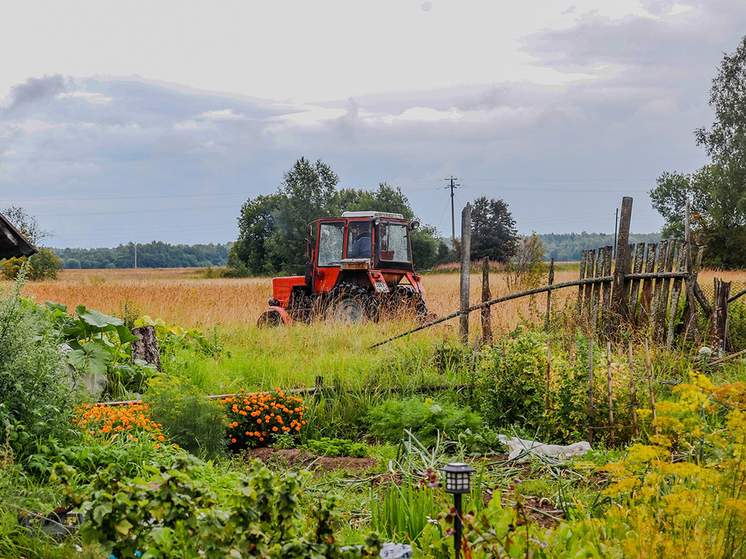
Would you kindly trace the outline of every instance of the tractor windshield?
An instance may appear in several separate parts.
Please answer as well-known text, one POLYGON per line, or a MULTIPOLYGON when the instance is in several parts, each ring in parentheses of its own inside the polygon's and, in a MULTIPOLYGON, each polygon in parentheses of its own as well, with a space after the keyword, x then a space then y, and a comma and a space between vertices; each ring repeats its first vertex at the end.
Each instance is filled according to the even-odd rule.
POLYGON ((318 266, 339 266, 342 259, 344 238, 344 223, 322 223, 319 225, 318 258, 318 266))
POLYGON ((385 222, 381 222, 379 226, 378 245, 379 255, 380 261, 403 262, 410 262, 409 228, 407 224, 385 222))
POLYGON ((361 221, 357 222, 351 221, 348 226, 347 251, 347 258, 370 258, 372 252, 371 221, 361 221))

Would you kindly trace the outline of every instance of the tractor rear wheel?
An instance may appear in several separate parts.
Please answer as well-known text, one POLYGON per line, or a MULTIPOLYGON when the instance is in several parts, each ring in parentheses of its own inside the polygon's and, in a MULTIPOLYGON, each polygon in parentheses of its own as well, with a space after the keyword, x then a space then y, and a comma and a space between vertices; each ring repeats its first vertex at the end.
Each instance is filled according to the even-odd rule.
POLYGON ((425 320, 428 315, 427 307, 421 295, 414 291, 413 287, 400 285, 395 288, 388 299, 388 309, 392 316, 405 315, 409 317, 414 316, 419 320, 425 320))

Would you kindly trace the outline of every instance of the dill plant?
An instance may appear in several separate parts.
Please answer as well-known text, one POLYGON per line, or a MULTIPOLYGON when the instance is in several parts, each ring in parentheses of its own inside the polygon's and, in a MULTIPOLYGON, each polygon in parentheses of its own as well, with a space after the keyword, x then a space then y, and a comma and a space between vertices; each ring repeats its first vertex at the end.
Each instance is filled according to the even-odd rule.
POLYGON ((70 374, 63 365, 58 343, 49 312, 21 296, 25 278, 23 273, 9 289, 0 291, 0 441, 8 438, 17 457, 24 458, 36 453, 40 442, 48 440, 63 440, 71 437, 74 433, 68 420, 71 416, 70 404, 76 401, 70 374))

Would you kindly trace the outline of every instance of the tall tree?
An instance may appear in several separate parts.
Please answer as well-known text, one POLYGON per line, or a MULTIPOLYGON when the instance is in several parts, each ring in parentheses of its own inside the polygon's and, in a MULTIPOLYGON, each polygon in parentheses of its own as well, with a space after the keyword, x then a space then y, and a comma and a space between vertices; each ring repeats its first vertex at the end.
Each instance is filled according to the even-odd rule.
POLYGON ((508 205, 501 199, 488 199, 484 196, 475 200, 472 211, 471 259, 480 259, 486 256, 491 260, 501 262, 508 262, 516 252, 518 237, 514 219, 508 209, 508 205))
POLYGON ((714 109, 715 119, 710 129, 700 128, 695 131, 696 142, 705 149, 712 162, 691 174, 663 173, 657 180, 657 186, 650 193, 653 206, 665 219, 664 235, 683 236, 684 210, 687 198, 692 199, 693 230, 695 242, 706 246, 705 262, 712 266, 733 268, 746 266, 746 35, 735 52, 724 56, 710 90, 709 105, 714 109))
MULTIPOLYGON (((383 211, 401 213, 406 219, 412 219, 415 215, 402 191, 385 183, 379 184, 378 190, 336 189, 339 179, 329 166, 319 160, 313 163, 301 157, 294 165, 292 169, 283 175, 283 180, 277 192, 269 196, 260 196, 243 204, 238 221, 239 235, 230 252, 228 265, 235 275, 265 275, 277 273, 300 273, 306 260, 306 248, 307 224, 321 217, 338 216, 344 211, 383 211)), ((413 256, 417 267, 428 267, 434 265, 446 247, 433 228, 424 227, 412 233, 413 256)))

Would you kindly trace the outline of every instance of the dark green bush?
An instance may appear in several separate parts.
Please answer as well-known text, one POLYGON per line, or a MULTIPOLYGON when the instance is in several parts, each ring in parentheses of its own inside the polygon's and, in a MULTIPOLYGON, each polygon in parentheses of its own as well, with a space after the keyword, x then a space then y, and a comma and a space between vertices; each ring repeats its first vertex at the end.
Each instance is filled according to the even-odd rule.
POLYGON ((396 443, 405 438, 405 430, 410 431, 424 446, 432 446, 437 442, 438 432, 443 433, 450 438, 456 438, 460 432, 470 429, 474 431, 480 429, 483 422, 481 417, 475 413, 468 407, 442 401, 437 403, 429 399, 423 400, 415 398, 401 400, 390 400, 371 409, 368 414, 369 432, 371 436, 381 438, 388 442, 396 443))
POLYGON ((160 425, 171 441, 195 455, 204 458, 215 458, 225 450, 227 443, 225 412, 222 404, 205 396, 187 379, 170 375, 152 379, 144 399, 150 406, 152 419, 160 425))
POLYGON ((358 457, 360 458, 368 456, 369 452, 368 444, 355 442, 348 439, 341 439, 324 437, 317 440, 307 440, 304 446, 305 449, 318 455, 333 457, 358 457))

